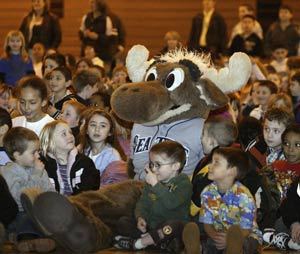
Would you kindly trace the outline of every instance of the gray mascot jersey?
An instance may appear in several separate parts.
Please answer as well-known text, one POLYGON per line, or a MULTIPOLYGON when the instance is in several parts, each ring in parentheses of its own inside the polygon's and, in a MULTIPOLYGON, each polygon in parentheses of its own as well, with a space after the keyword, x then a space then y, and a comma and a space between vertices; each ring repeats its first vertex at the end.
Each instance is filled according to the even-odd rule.
POLYGON ((144 180, 145 176, 145 172, 144 169, 149 160, 149 152, 152 145, 167 140, 173 140, 178 142, 185 147, 187 158, 186 164, 182 172, 189 176, 192 175, 197 164, 203 156, 201 140, 204 119, 200 118, 194 118, 192 119, 176 121, 169 124, 163 124, 152 126, 147 126, 139 124, 134 124, 131 134, 131 158, 133 162, 135 174, 135 179, 140 180, 144 180))

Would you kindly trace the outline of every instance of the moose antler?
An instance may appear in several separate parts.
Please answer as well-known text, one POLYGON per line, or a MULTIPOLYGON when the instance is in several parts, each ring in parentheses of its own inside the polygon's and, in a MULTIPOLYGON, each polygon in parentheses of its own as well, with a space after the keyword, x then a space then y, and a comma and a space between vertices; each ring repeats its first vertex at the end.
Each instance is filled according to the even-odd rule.
POLYGON ((251 74, 252 68, 251 61, 247 54, 241 52, 237 52, 230 57, 228 67, 225 67, 218 70, 212 67, 207 69, 203 76, 204 77, 209 79, 225 93, 228 93, 236 91, 246 84, 251 74))
MULTIPOLYGON (((225 93, 228 93, 236 91, 246 84, 251 74, 252 66, 250 59, 246 54, 241 52, 235 53, 230 57, 228 67, 225 67, 218 70, 211 65, 209 55, 202 54, 198 54, 194 52, 190 52, 181 49, 177 51, 165 54, 159 59, 169 62, 178 62, 183 59, 188 59, 196 64, 203 75, 202 77, 209 79, 225 93)), ((145 46, 141 45, 134 45, 129 51, 126 60, 126 66, 130 79, 134 82, 141 82, 148 68, 154 60, 147 61, 149 56, 149 52, 145 46)))
POLYGON ((145 46, 141 45, 135 45, 130 49, 126 58, 126 65, 129 77, 132 81, 133 82, 139 82, 143 80, 146 71, 152 62, 154 60, 150 61, 147 61, 149 56, 149 52, 147 48, 145 46))

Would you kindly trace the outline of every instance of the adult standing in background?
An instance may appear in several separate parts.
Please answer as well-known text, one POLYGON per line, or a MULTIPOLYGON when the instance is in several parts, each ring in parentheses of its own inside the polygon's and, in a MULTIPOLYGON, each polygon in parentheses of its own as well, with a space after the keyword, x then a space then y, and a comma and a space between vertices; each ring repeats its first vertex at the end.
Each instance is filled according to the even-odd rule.
POLYGON ((83 50, 86 45, 89 45, 94 47, 96 53, 105 63, 110 65, 113 61, 117 53, 124 51, 125 39, 125 32, 121 20, 114 14, 110 11, 105 0, 90 0, 90 5, 91 11, 82 17, 82 22, 80 28, 79 34, 82 44, 81 51, 81 55, 83 55, 83 50))
MULTIPOLYGON (((240 35, 243 34, 242 24, 242 20, 245 15, 251 15, 255 16, 255 12, 253 7, 251 5, 243 3, 244 4, 240 4, 238 8, 238 12, 239 22, 233 27, 230 38, 229 46, 230 46, 233 39, 236 35, 240 35)), ((260 24, 256 19, 253 30, 253 34, 254 32, 262 41, 263 37, 263 32, 262 28, 260 24)))
POLYGON ((298 48, 299 42, 299 26, 293 22, 293 12, 291 8, 287 5, 281 5, 279 9, 278 16, 279 19, 271 25, 266 34, 265 39, 265 53, 267 57, 271 57, 272 53, 272 48, 277 45, 282 45, 288 49, 288 56, 296 56, 298 48))
POLYGON ((31 50, 35 43, 39 43, 43 44, 46 49, 57 49, 61 42, 61 29, 58 18, 53 14, 49 12, 48 7, 47 0, 32 0, 32 9, 28 15, 24 18, 19 29, 23 34, 25 38, 26 44, 27 49, 31 50))
POLYGON ((227 43, 227 27, 224 18, 215 10, 216 0, 202 0, 203 11, 195 16, 192 21, 192 26, 189 39, 188 44, 189 49, 194 50, 202 51, 202 50, 211 52, 213 57, 218 57, 222 54, 225 54, 227 43))

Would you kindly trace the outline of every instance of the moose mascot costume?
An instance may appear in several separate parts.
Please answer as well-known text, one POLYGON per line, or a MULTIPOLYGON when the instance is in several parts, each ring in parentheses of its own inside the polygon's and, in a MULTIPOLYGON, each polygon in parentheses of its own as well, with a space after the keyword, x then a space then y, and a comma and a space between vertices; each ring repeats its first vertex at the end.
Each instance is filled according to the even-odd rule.
POLYGON ((97 191, 88 191, 67 198, 57 193, 49 192, 40 194, 35 190, 29 190, 22 194, 21 198, 24 208, 31 217, 33 221, 46 236, 52 238, 67 251, 74 253, 84 253, 93 252, 110 247, 117 227, 118 219, 122 216, 132 216, 143 187, 143 182, 138 180, 144 180, 144 167, 148 160, 148 154, 152 145, 167 139, 175 140, 184 146, 187 159, 183 172, 190 176, 202 155, 201 139, 203 124, 210 111, 226 105, 228 103, 226 93, 236 91, 242 87, 248 81, 251 71, 251 63, 249 57, 242 53, 235 53, 229 60, 229 66, 218 70, 212 66, 209 55, 201 55, 183 50, 166 53, 157 59, 148 61, 149 52, 144 46, 136 45, 129 51, 126 61, 128 72, 133 83, 125 84, 118 88, 113 94, 111 100, 112 109, 119 118, 129 121, 134 122, 131 141, 131 157, 129 161, 129 171, 134 172, 136 180, 131 180, 106 186, 97 191))

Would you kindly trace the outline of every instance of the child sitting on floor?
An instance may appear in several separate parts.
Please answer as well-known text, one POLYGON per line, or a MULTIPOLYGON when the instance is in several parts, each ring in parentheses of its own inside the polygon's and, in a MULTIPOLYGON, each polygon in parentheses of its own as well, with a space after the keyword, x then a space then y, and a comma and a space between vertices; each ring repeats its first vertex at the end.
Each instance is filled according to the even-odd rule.
POLYGON ((282 144, 281 137, 282 134, 288 125, 290 125, 293 121, 293 116, 285 110, 280 108, 272 108, 266 112, 263 123, 263 133, 264 139, 268 147, 266 161, 267 164, 270 164, 277 160, 284 160, 284 156, 281 144, 282 144))
POLYGON ((101 176, 101 184, 107 184, 108 180, 110 183, 117 182, 118 182, 127 178, 125 172, 115 172, 115 177, 111 173, 109 179, 102 177, 103 173, 106 172, 106 177, 108 172, 106 171, 109 165, 113 162, 117 161, 126 160, 126 158, 117 140, 115 129, 115 125, 110 115, 106 112, 99 109, 95 109, 89 113, 84 124, 80 134, 80 145, 83 150, 83 153, 91 159, 94 163, 101 176), (116 176, 119 175, 119 180, 116 176))
POLYGON ((293 181, 300 177, 300 124, 292 124, 284 131, 281 138, 282 140, 282 144, 284 156, 286 160, 277 160, 272 163, 268 169, 271 171, 271 180, 273 180, 280 191, 281 195, 281 201, 286 197, 287 188, 288 189, 293 181))
POLYGON ((17 247, 20 252, 26 252, 42 250, 45 252, 53 250, 55 247, 55 243, 53 240, 46 238, 34 227, 23 208, 21 201, 21 195, 24 190, 34 187, 42 190, 43 191, 54 191, 54 188, 49 179, 43 164, 39 158, 39 137, 32 131, 22 127, 15 127, 8 131, 4 138, 4 146, 7 153, 12 161, 8 163, 4 166, 0 167, 0 173, 4 178, 12 195, 18 206, 19 212, 14 222, 9 226, 9 230, 16 233, 17 241, 17 247))
POLYGON ((258 248, 261 241, 261 233, 258 228, 256 221, 256 208, 254 199, 248 189, 238 181, 243 179, 249 169, 249 161, 246 153, 236 148, 217 148, 213 153, 212 158, 212 162, 209 166, 208 178, 214 182, 205 188, 201 194, 201 201, 200 222, 204 224, 204 229, 208 237, 207 242, 203 245, 203 249, 212 253, 223 253, 222 250, 226 250, 226 253, 243 253, 247 254, 254 253, 258 253, 258 248))
POLYGON ((235 141, 238 135, 236 126, 232 120, 225 118, 221 116, 211 116, 206 120, 203 128, 203 132, 201 140, 202 145, 204 153, 206 156, 199 162, 194 171, 192 179, 193 189, 191 212, 193 216, 198 213, 201 205, 200 195, 203 189, 212 182, 207 178, 208 169, 207 165, 211 162, 211 153, 215 148, 220 146, 224 147, 231 146, 235 141))
POLYGON ((287 192, 287 196, 282 203, 279 209, 279 218, 276 222, 275 229, 271 228, 265 230, 263 236, 263 240, 268 244, 276 247, 283 250, 300 250, 300 179, 293 183, 287 192))
POLYGON ((189 243, 185 243, 187 253, 199 253, 199 232, 196 224, 194 228, 190 223, 186 224, 189 219, 189 209, 192 187, 187 175, 181 173, 185 163, 186 157, 184 148, 178 143, 174 141, 164 141, 153 146, 150 151, 149 158, 149 165, 145 167, 146 174, 145 181, 147 183, 137 204, 135 210, 135 218, 125 217, 120 218, 119 223, 119 233, 129 237, 119 236, 115 237, 115 247, 122 249, 131 249, 136 250, 155 245, 159 248, 166 249, 163 245, 168 245, 169 242, 175 238, 181 239, 181 235, 184 229, 185 223, 193 232, 189 232, 195 238, 189 243))
POLYGON ((100 175, 92 160, 86 156, 78 152, 77 148, 75 146, 75 140, 70 128, 63 120, 56 120, 46 125, 43 129, 40 136, 42 156, 41 158, 45 165, 45 168, 48 174, 50 180, 55 186, 56 191, 67 196, 71 195, 75 195, 81 192, 91 190, 95 190, 99 189, 100 183, 100 175))

